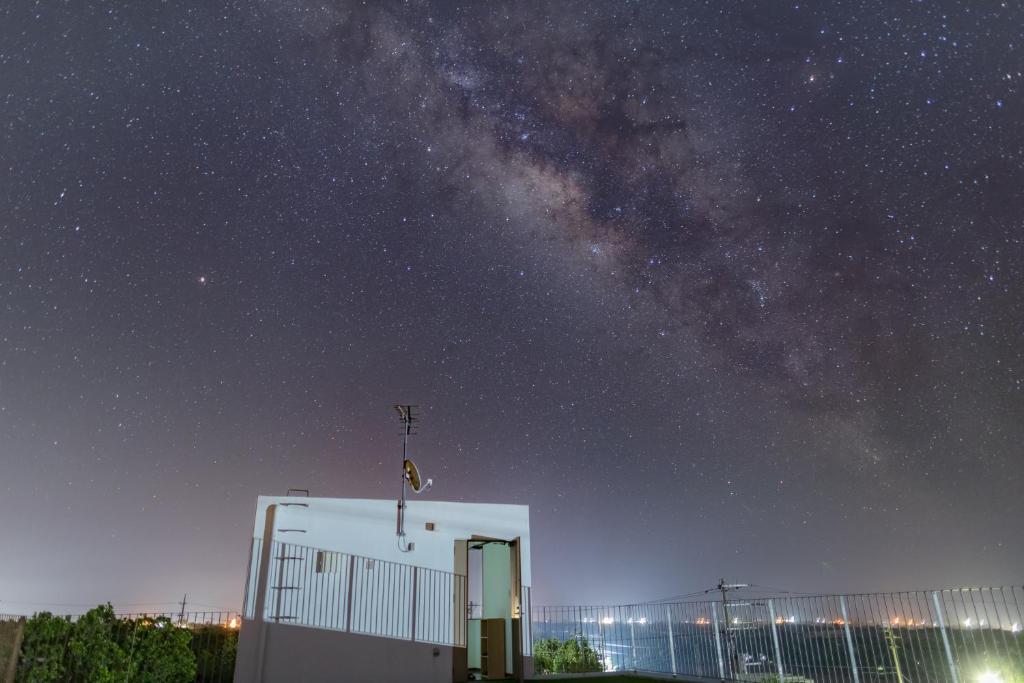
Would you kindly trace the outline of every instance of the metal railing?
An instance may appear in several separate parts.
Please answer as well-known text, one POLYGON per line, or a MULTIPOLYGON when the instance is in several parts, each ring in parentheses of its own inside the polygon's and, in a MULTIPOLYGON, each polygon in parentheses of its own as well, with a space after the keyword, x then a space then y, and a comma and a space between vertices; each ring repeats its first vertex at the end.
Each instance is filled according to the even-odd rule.
MULTIPOLYGON (((274 540, 269 557, 266 598, 263 613, 266 621, 444 645, 464 647, 466 642, 466 575, 274 540)), ((254 618, 262 540, 257 538, 253 542, 243 613, 249 619, 254 618)))
POLYGON ((543 639, 585 639, 596 652, 600 668, 607 671, 632 670, 732 680, 812 681, 833 683, 920 683, 926 681, 957 683, 1024 683, 1024 588, 1014 586, 889 593, 808 596, 776 595, 713 601, 655 603, 601 607, 534 607, 531 632, 535 650, 543 639))

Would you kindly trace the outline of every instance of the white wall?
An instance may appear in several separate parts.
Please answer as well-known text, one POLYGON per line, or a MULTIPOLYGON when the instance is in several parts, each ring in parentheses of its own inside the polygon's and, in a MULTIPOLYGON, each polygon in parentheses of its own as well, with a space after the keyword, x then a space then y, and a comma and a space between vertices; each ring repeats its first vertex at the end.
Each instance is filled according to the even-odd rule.
MULTIPOLYGON (((412 584, 417 584, 416 639, 444 643, 464 641, 465 634, 453 632, 455 602, 447 597, 463 590, 459 579, 421 571, 414 582, 410 565, 448 573, 454 570, 454 544, 457 539, 470 539, 473 535, 509 540, 520 538, 522 582, 531 586, 529 522, 528 506, 460 503, 409 500, 406 511, 406 541, 416 544, 413 551, 401 552, 395 532, 397 501, 385 500, 279 497, 259 496, 253 530, 255 539, 263 536, 267 506, 277 503, 302 503, 309 506, 277 505, 274 541, 386 561, 372 565, 360 560, 350 564, 347 557, 335 573, 314 573, 315 553, 292 549, 286 555, 304 555, 304 561, 282 564, 272 560, 267 586, 292 586, 296 588, 279 593, 285 599, 276 604, 278 591, 268 589, 266 613, 269 617, 279 613, 297 618, 284 623, 302 624, 407 639, 412 636, 412 584), (350 585, 353 590, 353 606, 347 604, 350 585), (424 529, 427 522, 434 523, 434 531, 424 529), (301 529, 304 533, 279 531, 283 529, 301 529)), ((251 567, 246 605, 252 605, 256 589, 255 561, 251 567)))
POLYGON ((521 505, 487 504, 408 500, 406 511, 406 540, 415 544, 415 549, 407 554, 400 551, 395 533, 396 527, 397 500, 282 497, 259 496, 252 535, 257 538, 263 537, 266 508, 272 503, 307 503, 309 507, 278 507, 276 528, 305 528, 306 533, 275 534, 275 540, 452 572, 454 568, 454 541, 476 535, 507 540, 519 537, 523 584, 532 585, 530 553, 529 507, 521 505), (425 531, 425 522, 435 523, 435 531, 425 531))
POLYGON ((396 500, 382 500, 331 498, 308 498, 260 496, 257 502, 252 537, 262 539, 266 507, 274 503, 307 503, 309 508, 278 506, 276 528, 304 528, 306 533, 276 533, 274 540, 448 571, 455 569, 455 540, 479 536, 510 541, 518 536, 521 541, 522 583, 531 587, 529 552, 529 507, 524 505, 499 505, 487 503, 455 503, 409 500, 406 509, 406 540, 417 545, 414 551, 405 553, 399 551, 395 530, 396 500), (434 531, 428 531, 423 527, 427 521, 434 522, 434 531))

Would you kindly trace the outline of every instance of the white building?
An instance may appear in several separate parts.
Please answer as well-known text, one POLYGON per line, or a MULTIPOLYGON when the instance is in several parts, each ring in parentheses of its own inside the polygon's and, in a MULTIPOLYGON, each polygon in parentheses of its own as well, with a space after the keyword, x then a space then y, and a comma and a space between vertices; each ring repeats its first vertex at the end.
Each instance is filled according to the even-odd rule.
POLYGON ((405 515, 405 544, 396 535, 397 501, 381 500, 260 496, 257 504, 235 681, 467 681, 471 675, 520 678, 532 672, 529 631, 530 556, 529 511, 527 506, 408 500, 405 515))

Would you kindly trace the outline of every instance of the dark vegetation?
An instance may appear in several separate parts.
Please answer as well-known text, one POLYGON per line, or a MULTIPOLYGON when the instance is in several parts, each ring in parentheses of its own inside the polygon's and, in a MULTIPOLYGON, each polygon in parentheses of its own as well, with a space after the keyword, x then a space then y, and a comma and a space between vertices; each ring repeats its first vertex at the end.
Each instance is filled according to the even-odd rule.
POLYGON ((116 616, 109 604, 95 608, 75 620, 43 612, 26 621, 16 679, 17 683, 111 683, 127 681, 134 683, 207 683, 232 681, 238 632, 220 625, 179 625, 166 617, 123 618, 116 616))
POLYGON ((534 643, 533 654, 535 671, 539 674, 548 673, 574 673, 599 672, 603 670, 598 654, 589 644, 585 637, 580 636, 561 641, 554 638, 544 639, 534 643))

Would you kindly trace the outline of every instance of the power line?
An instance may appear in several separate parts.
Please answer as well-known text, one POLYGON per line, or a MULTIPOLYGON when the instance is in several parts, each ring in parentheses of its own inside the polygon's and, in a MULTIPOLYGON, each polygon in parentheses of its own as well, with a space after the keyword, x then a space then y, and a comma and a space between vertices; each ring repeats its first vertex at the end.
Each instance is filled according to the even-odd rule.
POLYGON ((679 594, 651 600, 650 603, 659 603, 672 602, 693 597, 701 597, 718 589, 716 588, 708 588, 710 589, 683 594, 679 594))
MULTIPOLYGON (((40 605, 47 606, 86 607, 93 607, 104 604, 106 601, 98 603, 67 603, 34 601, 24 601, 1 599, 0 604, 40 605)), ((139 606, 162 605, 177 605, 181 603, 177 601, 170 601, 166 602, 139 602, 135 603, 111 602, 111 604, 115 604, 123 606, 139 606)))
POLYGON ((752 588, 757 588, 765 590, 768 590, 783 594, 802 595, 815 595, 815 593, 796 591, 775 587, 766 586, 757 584, 748 584, 752 588))
MULTIPOLYGON (((135 602, 107 601, 87 603, 74 603, 16 600, 0 599, 0 605, 8 604, 13 605, 34 605, 50 607, 79 607, 90 608, 109 603, 119 607, 151 606, 168 605, 180 606, 182 601, 157 601, 135 602)), ((228 608, 193 601, 188 604, 211 608, 220 611, 235 611, 234 608, 228 608)))

